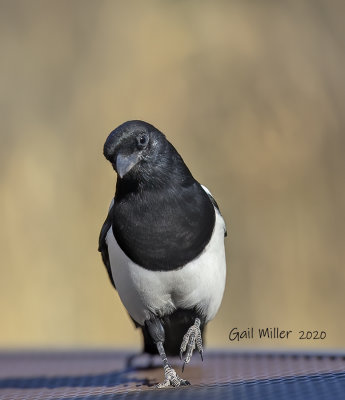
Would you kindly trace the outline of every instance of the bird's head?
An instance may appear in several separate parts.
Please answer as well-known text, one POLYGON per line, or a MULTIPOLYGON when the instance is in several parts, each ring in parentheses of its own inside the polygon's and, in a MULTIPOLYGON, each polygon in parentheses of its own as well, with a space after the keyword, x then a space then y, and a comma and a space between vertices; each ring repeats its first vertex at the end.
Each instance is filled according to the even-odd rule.
POLYGON ((110 161, 118 175, 121 179, 128 176, 132 177, 139 174, 142 174, 158 162, 159 162, 159 156, 163 154, 167 141, 162 133, 153 126, 145 122, 137 120, 133 120, 122 124, 110 133, 104 145, 104 155, 108 161, 110 161))

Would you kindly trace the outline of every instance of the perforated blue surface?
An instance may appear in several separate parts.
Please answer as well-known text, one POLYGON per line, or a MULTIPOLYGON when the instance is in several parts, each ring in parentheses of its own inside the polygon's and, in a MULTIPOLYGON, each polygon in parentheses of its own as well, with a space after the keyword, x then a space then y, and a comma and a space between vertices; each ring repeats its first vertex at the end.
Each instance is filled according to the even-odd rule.
MULTIPOLYGON (((154 388, 154 384, 160 381, 163 375, 157 359, 153 368, 148 369, 142 366, 138 368, 126 367, 127 354, 123 352, 98 352, 48 352, 0 353, 0 400, 29 400, 33 399, 70 400, 150 399, 158 398, 175 399, 241 399, 311 399, 315 400, 326 399, 345 399, 345 357, 341 354, 325 355, 294 353, 242 353, 220 352, 207 354, 207 360, 203 364, 197 359, 188 366, 189 371, 182 376, 191 380, 192 386, 160 390, 154 388)), ((147 360, 141 363, 147 365, 147 360)))

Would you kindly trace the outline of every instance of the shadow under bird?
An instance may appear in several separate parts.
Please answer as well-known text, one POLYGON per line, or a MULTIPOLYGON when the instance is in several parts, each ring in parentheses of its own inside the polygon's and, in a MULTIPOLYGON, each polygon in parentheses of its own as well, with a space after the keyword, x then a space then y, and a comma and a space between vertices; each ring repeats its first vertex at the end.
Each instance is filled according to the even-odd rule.
POLYGON ((207 188, 199 184, 194 178, 178 152, 160 131, 146 122, 136 120, 125 122, 110 133, 104 145, 104 156, 112 165, 117 174, 116 193, 111 202, 108 214, 100 232, 99 249, 111 281, 136 326, 142 329, 145 353, 159 354, 163 362, 165 378, 157 387, 188 385, 188 381, 181 378, 169 364, 167 357, 178 355, 184 360, 182 371, 189 362, 196 347, 203 359, 203 332, 206 324, 215 317, 221 303, 225 287, 226 269, 224 242, 226 227, 216 202, 207 188))

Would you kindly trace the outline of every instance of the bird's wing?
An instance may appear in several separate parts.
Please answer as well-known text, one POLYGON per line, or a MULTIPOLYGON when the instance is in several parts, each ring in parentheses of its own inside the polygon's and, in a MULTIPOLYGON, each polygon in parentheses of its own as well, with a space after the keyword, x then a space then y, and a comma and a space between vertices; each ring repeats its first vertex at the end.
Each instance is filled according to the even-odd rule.
POLYGON ((98 251, 101 252, 103 262, 107 270, 109 277, 110 280, 115 289, 117 289, 116 288, 112 274, 111 269, 110 263, 107 243, 106 238, 108 232, 112 225, 112 213, 114 201, 114 199, 113 199, 110 205, 107 217, 101 229, 99 239, 99 244, 98 251))
MULTIPOLYGON (((114 199, 112 199, 109 209, 107 217, 101 229, 100 235, 99 238, 99 244, 98 251, 101 252, 103 262, 107 270, 109 277, 110 280, 114 288, 116 289, 115 283, 112 274, 109 256, 108 249, 108 247, 106 239, 107 234, 112 225, 112 212, 114 201, 114 199)), ((136 328, 138 328, 140 325, 130 316, 136 328)))
MULTIPOLYGON (((220 211, 219 207, 216 201, 209 190, 204 185, 200 185, 207 194, 212 203, 215 208, 219 213, 222 217, 222 215, 220 211)), ((224 219, 223 218, 224 224, 224 237, 228 236, 227 235, 227 230, 224 219)))

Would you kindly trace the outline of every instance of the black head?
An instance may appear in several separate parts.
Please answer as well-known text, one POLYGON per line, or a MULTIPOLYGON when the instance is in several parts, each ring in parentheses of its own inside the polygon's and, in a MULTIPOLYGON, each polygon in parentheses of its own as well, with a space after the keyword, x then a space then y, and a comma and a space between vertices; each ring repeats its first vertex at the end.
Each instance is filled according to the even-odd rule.
POLYGON ((108 137, 104 145, 104 154, 107 160, 110 161, 121 180, 128 180, 140 182, 148 181, 151 185, 158 182, 167 184, 169 180, 177 179, 181 182, 190 179, 191 175, 188 169, 174 147, 169 143, 164 134, 153 126, 143 121, 137 120, 133 120, 124 123, 112 131, 108 137))
POLYGON ((113 167, 121 179, 128 174, 132 175, 141 171, 145 166, 145 164, 151 164, 157 161, 158 156, 162 152, 166 140, 164 135, 153 126, 143 121, 137 120, 133 120, 122 124, 110 133, 104 145, 104 155, 108 161, 112 163, 113 167))

